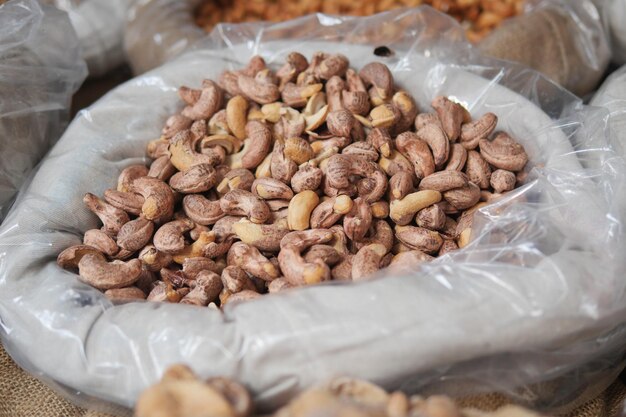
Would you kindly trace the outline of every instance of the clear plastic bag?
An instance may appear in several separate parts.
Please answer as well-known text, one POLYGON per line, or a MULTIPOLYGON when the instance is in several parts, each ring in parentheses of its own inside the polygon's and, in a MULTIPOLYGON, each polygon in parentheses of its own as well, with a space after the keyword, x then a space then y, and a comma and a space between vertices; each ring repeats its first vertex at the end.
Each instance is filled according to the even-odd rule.
POLYGON ((607 132, 607 110, 583 106, 580 100, 532 70, 476 56, 455 21, 427 7, 362 18, 341 18, 317 15, 275 25, 221 25, 193 51, 116 89, 77 117, 49 156, 0 230, 0 334, 9 352, 23 367, 48 382, 64 388, 74 401, 96 398, 127 406, 172 363, 187 363, 201 376, 227 375, 249 386, 262 410, 275 408, 306 387, 338 374, 366 378, 390 389, 427 393, 444 392, 459 396, 501 390, 526 404, 545 409, 564 409, 606 387, 622 364, 626 337, 624 233, 626 165, 607 132), (177 96, 178 85, 199 85, 202 78, 215 78, 225 69, 241 67, 253 54, 260 54, 273 66, 294 49, 308 56, 319 50, 346 54, 355 68, 375 59, 389 64, 398 85, 412 93, 424 112, 435 95, 453 95, 476 116, 490 110, 499 116, 498 129, 508 131, 526 147, 533 168, 526 185, 476 213, 470 246, 409 271, 361 283, 311 286, 230 306, 223 312, 183 305, 142 303, 115 305, 54 262, 59 251, 79 242, 84 231, 97 226, 97 219, 81 204, 84 192, 101 193, 116 183, 117 174, 128 165, 145 161, 145 144, 157 136, 166 118, 181 106, 177 96), (394 53, 386 59, 373 55, 374 46, 387 45, 394 53))
POLYGON ((593 91, 602 77, 611 57, 608 40, 598 11, 591 0, 538 0, 530 2, 527 13, 504 22, 501 27, 495 30, 479 44, 479 49, 487 55, 521 63, 541 72, 574 93, 583 96, 593 91))
POLYGON ((626 63, 626 28, 623 23, 626 19, 626 0, 593 0, 599 10, 608 36, 611 42, 612 61, 620 65, 626 63))
POLYGON ((80 41, 82 55, 87 64, 90 76, 95 77, 101 76, 123 64, 125 60, 123 45, 124 28, 129 0, 42 0, 46 3, 50 3, 67 12, 80 41))
POLYGON ((19 188, 34 167, 60 136, 67 124, 71 97, 85 78, 86 70, 79 53, 78 41, 65 13, 48 6, 39 6, 35 0, 14 0, 0 6, 0 223, 6 214, 19 188))
POLYGON ((205 32, 193 23, 193 11, 201 0, 133 0, 129 8, 124 39, 124 49, 130 65, 135 74, 141 74, 162 64, 179 55, 187 49, 197 40, 205 36, 205 32))

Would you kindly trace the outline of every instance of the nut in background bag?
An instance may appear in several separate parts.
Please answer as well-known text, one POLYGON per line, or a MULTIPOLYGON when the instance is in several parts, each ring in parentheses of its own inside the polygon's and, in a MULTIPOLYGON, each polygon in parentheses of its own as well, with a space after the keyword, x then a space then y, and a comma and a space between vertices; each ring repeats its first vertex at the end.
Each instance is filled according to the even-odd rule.
POLYGON ((479 49, 487 55, 521 63, 541 72, 564 87, 578 95, 582 96, 592 91, 604 73, 610 59, 609 45, 596 8, 590 0, 561 0, 557 1, 545 0, 539 2, 527 13, 506 22, 483 40, 479 45, 479 49))

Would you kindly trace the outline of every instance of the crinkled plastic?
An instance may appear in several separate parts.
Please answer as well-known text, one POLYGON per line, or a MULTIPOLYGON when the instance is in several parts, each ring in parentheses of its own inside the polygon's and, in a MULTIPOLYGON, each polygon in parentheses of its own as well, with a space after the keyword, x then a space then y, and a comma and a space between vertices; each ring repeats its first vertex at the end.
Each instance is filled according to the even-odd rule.
POLYGON ((207 34, 193 22, 193 10, 202 0, 132 0, 129 9, 124 38, 124 47, 130 66, 135 74, 140 74, 157 67, 185 51, 196 41, 207 34))
POLYGON ((425 393, 444 392, 458 396, 498 390, 535 407, 561 411, 605 388, 623 367, 623 348, 626 337, 624 232, 626 164, 608 132, 606 110, 584 106, 578 99, 534 71, 481 57, 464 41, 463 31, 453 20, 426 7, 362 18, 341 18, 317 15, 275 25, 221 25, 195 50, 117 88, 77 117, 47 159, 0 230, 0 334, 10 354, 32 373, 73 395, 73 401, 96 398, 127 406, 172 363, 187 363, 202 376, 227 375, 250 387, 262 411, 275 408, 306 387, 338 374, 366 378, 391 389, 425 393), (411 92, 424 112, 435 95, 448 94, 463 102, 475 117, 489 110, 499 115, 499 129, 509 132, 527 148, 532 169, 526 185, 476 212, 471 244, 462 250, 407 271, 361 283, 310 286, 227 307, 224 312, 177 304, 135 303, 116 305, 54 263, 58 252, 81 241, 82 234, 99 223, 81 202, 84 192, 100 193, 115 185, 118 173, 128 165, 147 161, 144 155, 146 142, 157 137, 166 118, 181 108, 177 93, 178 85, 199 85, 202 78, 215 78, 225 69, 241 67, 256 53, 275 66, 293 49, 309 56, 319 50, 344 53, 357 68, 375 59, 388 63, 399 86, 411 92), (386 45, 395 53, 387 59, 373 55, 374 46, 386 45))
POLYGON ((626 66, 623 66, 611 74, 604 82, 598 90, 590 102, 590 105, 607 108, 610 114, 609 125, 616 140, 616 145, 621 146, 623 152, 626 147, 626 66))
POLYGON ((95 77, 101 76, 124 63, 125 59, 123 45, 124 27, 129 0, 44 0, 67 12, 79 39, 83 57, 87 64, 90 76, 95 77))
POLYGON ((0 6, 0 223, 6 214, 19 188, 34 167, 60 136, 67 124, 71 96, 85 78, 85 65, 80 57, 78 41, 65 13, 48 6, 39 6, 35 0, 14 0, 0 6))
POLYGON ((605 29, 611 42, 612 61, 620 65, 626 63, 626 28, 623 23, 626 19, 626 0, 593 0, 601 14, 605 29))
POLYGON ((591 0, 536 0, 529 3, 528 11, 524 14, 506 21, 483 40, 479 45, 480 50, 487 55, 524 64, 543 73, 567 89, 581 96, 593 91, 602 77, 611 57, 610 45, 603 27, 601 16, 591 0))

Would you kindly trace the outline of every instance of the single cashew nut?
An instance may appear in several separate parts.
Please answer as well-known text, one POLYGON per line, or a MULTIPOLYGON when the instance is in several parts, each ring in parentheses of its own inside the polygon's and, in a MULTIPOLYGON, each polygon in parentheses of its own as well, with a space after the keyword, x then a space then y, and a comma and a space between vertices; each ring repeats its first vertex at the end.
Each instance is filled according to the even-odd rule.
POLYGON ((228 265, 232 265, 240 267, 250 274, 265 281, 270 281, 280 276, 280 272, 278 268, 264 256, 255 247, 242 242, 236 242, 229 248, 227 260, 228 265))
POLYGON ((389 201, 399 200, 403 199, 403 198, 414 190, 413 176, 411 172, 405 171, 399 171, 392 176, 389 181, 389 201))
POLYGON ((271 178, 264 178, 262 179, 257 179, 252 183, 251 190, 254 195, 260 198, 268 200, 275 199, 290 200, 294 195, 292 190, 281 181, 271 178))
POLYGON ((119 249, 118 245, 115 240, 108 235, 103 231, 99 229, 92 229, 85 232, 83 239, 83 244, 94 248, 108 256, 113 256, 118 253, 119 249))
POLYGON ((427 143, 423 141, 413 132, 405 132, 397 136, 395 143, 396 147, 413 165, 414 172, 419 180, 435 172, 435 164, 432 153, 427 143))
POLYGON ((503 169, 515 172, 522 170, 528 161, 528 157, 523 146, 513 140, 508 134, 502 132, 497 134, 494 140, 490 141, 486 139, 480 139, 479 144, 481 154, 485 160, 496 168, 503 169))
POLYGON ((419 250, 428 254, 432 254, 437 252, 443 243, 443 239, 438 232, 419 227, 411 226, 396 226, 396 237, 404 244, 411 248, 419 250))
POLYGON ((407 251, 403 251, 395 255, 392 260, 390 266, 394 270, 408 268, 410 267, 411 269, 420 264, 432 261, 435 258, 419 250, 409 250, 407 251))
POLYGON ((198 193, 205 192, 212 188, 217 183, 217 172, 210 164, 199 164, 193 166, 187 170, 177 173, 170 178, 169 185, 176 191, 185 194, 198 193))
POLYGON ((445 191, 443 194, 444 199, 458 210, 463 210, 473 206, 480 200, 480 188, 470 181, 466 186, 445 191))
POLYGON ((310 263, 305 261, 301 254, 306 249, 314 245, 321 244, 328 242, 333 238, 333 233, 325 229, 308 229, 310 230, 297 231, 288 233, 281 241, 281 250, 278 255, 278 262, 286 280, 292 285, 297 286, 315 284, 330 279, 330 268, 323 260, 317 259, 310 263))
POLYGON ((131 252, 135 252, 141 249, 150 242, 154 229, 154 224, 149 220, 140 217, 124 224, 117 235, 117 244, 122 248, 131 252))
POLYGON ((310 222, 311 228, 329 228, 339 221, 344 215, 350 212, 353 206, 353 201, 347 195, 342 195, 338 196, 332 197, 322 202, 315 207, 311 213, 310 222))
POLYGON ((108 262, 102 254, 86 253, 82 257, 78 263, 79 275, 80 280, 100 290, 107 290, 113 288, 120 288, 127 287, 135 283, 138 279, 141 273, 141 261, 134 259, 127 262, 117 261, 108 262))
POLYGON ((172 254, 181 251, 185 246, 185 240, 183 235, 194 227, 194 222, 188 219, 181 219, 172 221, 161 226, 156 232, 154 236, 153 243, 155 247, 159 252, 172 254))
POLYGON ((316 191, 320 186, 322 181, 323 175, 323 171, 319 168, 311 165, 307 165, 302 167, 292 176, 291 181, 291 187, 294 193, 298 193, 307 190, 311 190, 316 191))
POLYGON ((181 299, 180 304, 189 304, 199 306, 206 306, 211 302, 217 299, 223 288, 222 282, 219 275, 211 271, 205 270, 207 271, 202 271, 195 277, 195 287, 191 289, 191 291, 181 299))
POLYGON ((498 119, 496 115, 492 113, 486 113, 477 120, 462 125, 460 140, 460 144, 467 150, 472 150, 478 147, 479 141, 482 139, 487 139, 495 129, 497 125, 498 119))
POLYGON ((445 226, 446 219, 446 215, 444 211, 436 203, 419 211, 416 216, 416 224, 421 227, 437 231, 441 229, 445 226))
POLYGON ((390 205, 390 217, 397 225, 406 225, 410 223, 417 212, 431 205, 440 202, 442 197, 440 192, 433 190, 423 190, 409 194, 401 199, 392 201, 390 205))
POLYGON ((131 191, 143 196, 145 200, 142 206, 142 214, 146 219, 154 221, 158 223, 168 220, 173 216, 174 206, 174 195, 171 188, 165 183, 155 178, 144 177, 135 180, 131 186, 131 191))
POLYGON ((319 203, 319 197, 314 191, 306 190, 297 194, 291 199, 288 210, 288 224, 290 230, 304 230, 309 228, 311 214, 314 209, 319 203))
POLYGON ((221 280, 224 288, 232 294, 245 290, 254 290, 256 289, 253 282, 249 278, 247 274, 243 269, 238 266, 232 265, 225 267, 221 275, 221 280))
POLYGON ((181 114, 183 116, 193 120, 208 119, 220 109, 223 99, 223 92, 217 84, 210 80, 204 80, 202 84, 202 91, 196 102, 184 108, 181 114))
POLYGON ((248 76, 240 73, 237 79, 237 85, 240 92, 249 99, 259 104, 266 104, 274 102, 278 100, 281 94, 277 85, 267 80, 262 81, 262 80, 255 77, 248 76))
POLYGON ((368 277, 377 272, 380 268, 380 264, 382 259, 388 252, 387 248, 382 244, 374 243, 361 248, 354 257, 352 261, 352 280, 358 281, 368 277))
POLYGON ((138 256, 145 268, 152 272, 156 272, 168 266, 172 263, 172 259, 170 255, 164 252, 159 251, 154 245, 146 245, 140 252, 138 256))
POLYGON ((221 209, 220 200, 211 201, 199 194, 191 194, 185 196, 183 199, 183 209, 185 214, 194 222, 200 225, 208 226, 215 223, 226 215, 221 209))
POLYGON ((91 193, 86 193, 83 199, 83 201, 89 210, 93 212, 99 218, 103 224, 103 231, 108 235, 113 237, 117 235, 122 226, 129 221, 128 213, 104 201, 91 193))
POLYGON ((490 179, 490 183, 496 193, 501 193, 506 192, 511 190, 515 187, 516 181, 516 177, 514 173, 506 170, 498 169, 493 172, 490 179))
POLYGON ((280 240, 290 231, 286 219, 280 220, 273 224, 259 224, 253 223, 245 219, 243 219, 232 225, 233 231, 241 241, 255 247, 260 250, 268 252, 277 252, 280 248, 280 240))
POLYGON ((246 136, 245 128, 247 119, 248 101, 240 95, 238 95, 231 98, 226 105, 226 119, 228 128, 238 139, 243 140, 246 136))
POLYGON ((285 146, 284 141, 277 141, 275 143, 270 164, 270 168, 271 176, 287 184, 289 184, 292 178, 298 169, 298 167, 296 163, 285 155, 285 146))
POLYGON ((351 210, 345 215, 343 223, 346 236, 353 241, 359 241, 363 239, 371 226, 372 220, 372 213, 369 204, 363 199, 360 197, 355 200, 351 210))
POLYGON ((251 169, 255 168, 263 161, 270 151, 272 140, 272 134, 268 127, 260 121, 252 120, 247 123, 245 129, 248 138, 244 142, 244 147, 239 153, 228 156, 226 162, 232 169, 241 168, 251 169))
POLYGON ((387 129, 383 128, 373 128, 369 133, 366 138, 367 142, 371 144, 383 157, 388 158, 391 156, 393 142, 389 133, 387 129))
POLYGON ((454 102, 443 96, 439 96, 434 99, 431 104, 435 110, 441 122, 441 124, 446 134, 450 141, 455 142, 458 138, 461 132, 461 126, 465 118, 466 110, 459 104, 454 102))
POLYGON ((142 177, 147 176, 149 171, 147 167, 143 165, 132 165, 124 169, 123 169, 118 178, 117 191, 124 192, 129 192, 131 183, 136 179, 142 177))
POLYGON ((490 185, 491 174, 491 169, 489 165, 478 152, 471 150, 468 153, 465 171, 470 181, 477 185, 482 189, 488 189, 490 185))
POLYGON ((99 250, 93 247, 84 244, 82 245, 78 245, 72 246, 64 250, 58 255, 57 259, 57 263, 61 268, 66 269, 77 269, 80 261, 84 255, 88 254, 92 254, 98 256, 102 256, 99 250))
POLYGON ((129 287, 108 289, 104 293, 105 297, 114 302, 120 302, 146 299, 146 295, 141 289, 134 286, 129 287))
POLYGON ((151 165, 149 170, 146 176, 156 178, 162 181, 168 181, 177 171, 176 167, 173 166, 170 160, 169 156, 161 156, 154 161, 151 165))
POLYGON ((248 217, 253 223, 265 223, 270 217, 270 210, 266 203, 260 198, 248 191, 237 189, 230 191, 220 199, 220 206, 223 212, 229 215, 244 216, 248 217))
POLYGON ((193 257, 185 259, 182 265, 182 272, 184 277, 189 280, 194 280, 200 272, 207 270, 216 273, 222 273, 222 268, 214 260, 203 257, 193 257))
POLYGON ((417 132, 417 136, 425 142, 426 142, 431 149, 435 165, 438 168, 442 168, 448 159, 450 150, 450 142, 443 129, 439 124, 432 123, 424 126, 419 130, 417 132))
POLYGON ((393 77, 388 67, 381 63, 377 62, 373 62, 366 65, 360 70, 359 75, 365 84, 366 87, 373 86, 375 92, 377 97, 384 101, 391 98, 393 93, 394 85, 393 77))
POLYGON ((438 253, 438 256, 443 256, 448 253, 452 252, 458 249, 459 249, 459 247, 455 241, 450 239, 445 239, 438 253))
POLYGON ((445 167, 445 170, 461 171, 464 169, 467 159, 467 151, 460 143, 455 143, 451 145, 448 161, 445 167))

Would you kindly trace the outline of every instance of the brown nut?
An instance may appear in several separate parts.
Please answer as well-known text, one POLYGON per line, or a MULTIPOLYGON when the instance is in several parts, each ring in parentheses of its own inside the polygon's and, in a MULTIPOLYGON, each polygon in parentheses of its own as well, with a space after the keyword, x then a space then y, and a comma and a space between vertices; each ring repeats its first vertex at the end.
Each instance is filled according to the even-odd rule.
POLYGON ((344 55, 338 54, 334 54, 328 56, 320 62, 319 66, 315 67, 315 75, 319 78, 323 80, 327 80, 334 76, 344 77, 349 64, 348 59, 344 55))
POLYGON ((119 252, 119 248, 115 240, 108 235, 103 231, 99 229, 92 229, 85 232, 83 239, 83 244, 96 249, 100 252, 105 254, 108 256, 113 256, 119 252))
POLYGON ((140 217, 124 224, 117 235, 117 244, 122 248, 131 252, 135 252, 141 249, 150 242, 154 229, 154 223, 148 220, 140 217))
POLYGON ((433 123, 424 126, 416 132, 418 137, 428 144, 432 152, 433 158, 436 168, 440 169, 445 165, 448 160, 450 149, 450 142, 443 129, 439 124, 433 123))
POLYGON ((389 181, 389 200, 391 201, 403 199, 403 198, 414 190, 413 176, 411 172, 405 171, 399 171, 392 176, 389 181))
POLYGON ((108 289, 104 293, 105 297, 114 302, 120 302, 136 300, 142 300, 146 299, 146 295, 141 289, 134 286, 129 287, 108 289))
POLYGON ((248 301, 261 297, 261 294, 255 291, 247 290, 243 290, 235 294, 232 294, 227 297, 221 302, 222 308, 227 304, 231 304, 239 302, 243 302, 248 301))
POLYGON ((209 164, 198 164, 182 172, 179 172, 172 176, 169 181, 170 186, 176 191, 185 194, 199 193, 207 191, 213 187, 217 181, 217 174, 215 169, 209 164))
POLYGON ((369 97, 367 90, 360 77, 354 70, 348 69, 346 73, 347 82, 348 86, 348 90, 342 90, 342 101, 344 108, 354 114, 363 115, 367 114, 370 108, 369 97))
POLYGON ((182 265, 182 270, 183 276, 187 279, 191 280, 196 279, 199 273, 206 270, 217 273, 221 273, 222 267, 212 259, 208 259, 204 257, 193 257, 185 259, 182 265))
POLYGON ((285 149, 285 145, 283 141, 277 141, 275 143, 270 165, 270 169, 272 177, 281 181, 287 184, 289 184, 293 176, 298 169, 298 167, 296 163, 285 155, 284 151, 285 149))
POLYGON ((450 239, 445 239, 438 253, 438 256, 443 256, 448 253, 456 250, 459 248, 457 244, 454 240, 450 239))
POLYGON ((477 185, 480 189, 488 189, 490 185, 491 169, 489 165, 478 152, 471 150, 468 153, 465 171, 470 181, 477 185))
POLYGON ((242 74, 237 75, 237 87, 242 94, 249 99, 259 104, 266 104, 274 102, 278 100, 280 96, 280 92, 277 85, 262 77, 253 77, 242 74))
POLYGON ((223 212, 229 215, 241 216, 245 216, 255 223, 264 223, 270 218, 270 209, 264 201, 248 191, 237 189, 235 190, 231 190, 220 199, 220 206, 223 212))
POLYGON ((381 260, 388 252, 386 247, 381 244, 376 243, 364 246, 357 252, 357 253, 352 260, 352 280, 357 281, 369 277, 380 269, 381 260))
POLYGON ((313 158, 315 154, 310 144, 305 140, 299 137, 290 137, 285 140, 285 155, 299 165, 304 163, 308 161, 313 158))
POLYGON ((214 258, 207 253, 209 247, 215 244, 216 238, 214 232, 201 232, 198 237, 198 239, 189 245, 184 246, 184 248, 172 254, 173 261, 181 265, 189 258, 203 257, 214 258))
POLYGON ((358 242, 353 242, 353 249, 359 250, 364 246, 375 243, 382 244, 388 252, 392 249, 394 242, 394 232, 390 225, 385 220, 376 220, 373 224, 365 238, 358 242))
POLYGON ((61 268, 68 269, 77 269, 80 261, 84 255, 88 254, 92 254, 98 256, 102 256, 101 252, 95 248, 87 245, 74 245, 64 250, 58 255, 57 259, 57 263, 61 268))
POLYGON ((522 170, 528 161, 528 157, 523 146, 513 140, 508 134, 502 132, 497 134, 494 140, 490 141, 486 139, 480 139, 479 144, 481 154, 485 160, 496 168, 503 169, 515 172, 522 170))
POLYGON ((206 270, 207 271, 202 271, 195 277, 195 285, 188 294, 183 297, 180 302, 182 304, 190 304, 198 306, 206 306, 211 302, 217 299, 223 287, 221 279, 219 275, 213 272, 206 270))
POLYGON ((210 80, 204 80, 202 84, 202 91, 199 97, 195 103, 184 108, 181 115, 193 120, 208 119, 221 108, 223 97, 223 93, 221 89, 217 84, 210 80))
POLYGON ((291 52, 287 57, 283 66, 277 71, 276 75, 280 82, 279 87, 281 91, 287 83, 294 81, 300 73, 304 71, 308 66, 308 62, 306 58, 301 54, 297 52, 291 52))
POLYGON ((103 231, 108 235, 113 237, 116 236, 119 231, 124 224, 129 221, 128 214, 124 211, 115 207, 90 193, 86 193, 83 199, 83 201, 89 210, 93 212, 99 218, 103 224, 103 231))
POLYGON ((410 223, 417 212, 433 204, 437 203, 441 200, 442 196, 440 192, 432 190, 424 190, 409 194, 402 199, 392 201, 390 205, 390 217, 397 225, 406 225, 410 223))
POLYGON ((185 129, 189 129, 193 122, 193 120, 189 118, 182 115, 173 115, 167 119, 164 127, 162 130, 162 137, 169 139, 177 133, 185 129))
POLYGON ((326 229, 309 229, 309 230, 290 232, 281 240, 281 250, 278 255, 278 260, 282 271, 286 280, 291 284, 297 286, 315 284, 330 279, 330 267, 319 258, 310 263, 305 261, 301 254, 305 249, 314 245, 326 243, 330 241, 333 237, 333 233, 326 229))
POLYGON ((349 400, 366 407, 373 408, 385 407, 389 401, 389 394, 383 389, 376 385, 367 381, 357 379, 348 377, 336 377, 327 384, 326 389, 337 397, 345 400, 349 400))
POLYGON ((168 149, 169 145, 169 141, 164 138, 158 138, 160 139, 153 140, 149 142, 146 147, 146 152, 148 156, 153 159, 159 158, 163 156, 169 156, 168 149))
POLYGON ((309 226, 311 214, 313 210, 319 203, 319 197, 314 191, 306 190, 297 194, 291 199, 288 210, 288 224, 290 230, 306 230, 309 226))
POLYGON ((380 219, 384 219, 388 217, 390 213, 390 206, 388 202, 384 200, 381 200, 371 204, 370 206, 372 213, 373 218, 380 219))
POLYGON ((464 169, 467 159, 467 151, 462 145, 458 143, 451 144, 450 151, 448 161, 445 167, 445 170, 461 171, 464 169))
POLYGON ((394 256, 392 260, 390 265, 390 269, 394 270, 399 269, 409 268, 413 269, 417 265, 434 260, 435 258, 419 250, 409 250, 398 253, 394 256))
POLYGON ((297 85, 293 83, 287 83, 282 90, 282 100, 287 106, 295 108, 300 108, 305 106, 309 98, 322 90, 323 86, 321 83, 306 85, 297 85))
POLYGON ((193 194, 187 195, 183 198, 183 205, 184 213, 194 222, 198 224, 207 226, 208 225, 214 224, 220 219, 226 215, 222 210, 219 200, 212 201, 199 194, 193 194))
POLYGON ((224 288, 232 294, 245 290, 255 290, 255 286, 249 278, 246 272, 238 266, 232 265, 226 267, 222 272, 221 276, 221 280, 224 288))
POLYGON ((428 176, 421 181, 419 185, 419 190, 433 190, 443 192, 453 189, 463 187, 468 184, 468 178, 464 173, 456 171, 439 171, 428 176))
POLYGON ((181 219, 172 221, 161 226, 156 232, 154 236, 153 243, 156 249, 160 252, 172 254, 173 253, 177 253, 185 247, 185 240, 183 235, 194 227, 194 222, 188 219, 181 219))
POLYGON ((400 118, 394 127, 393 125, 393 133, 396 135, 408 130, 413 125, 418 112, 417 106, 412 96, 404 91, 399 91, 393 95, 392 100, 393 106, 400 112, 400 118))
POLYGON ((321 259, 325 263, 330 266, 335 265, 341 261, 343 257, 335 248, 329 245, 314 245, 309 248, 304 256, 304 260, 308 263, 312 263, 317 259, 321 259))
POLYGON ((322 202, 315 207, 311 213, 310 222, 311 228, 329 228, 339 221, 344 215, 351 211, 353 203, 350 197, 343 195, 332 197, 322 202))
POLYGON ((147 167, 143 165, 132 165, 122 170, 118 178, 117 187, 117 191, 124 192, 129 192, 131 183, 136 179, 149 175, 148 173, 149 171, 147 167))
POLYGON ((376 162, 379 158, 379 154, 374 147, 374 146, 367 142, 354 142, 343 149, 341 153, 347 155, 357 155, 362 157, 372 162, 376 162))
POLYGON ((262 251, 273 252, 277 252, 280 248, 280 241, 289 231, 287 220, 283 219, 278 221, 273 224, 256 224, 243 219, 238 222, 234 223, 232 227, 233 231, 241 241, 253 246, 262 251))
POLYGON ((155 178, 144 177, 135 180, 131 186, 131 191, 143 196, 145 200, 142 206, 142 214, 146 219, 154 221, 158 223, 169 220, 173 216, 174 206, 174 195, 171 188, 165 183, 155 178))
POLYGON ((393 77, 388 67, 380 62, 373 62, 366 65, 360 70, 359 75, 364 82, 366 87, 373 86, 377 97, 384 101, 391 98, 393 93, 394 85, 393 77))
POLYGON ((492 113, 486 113, 477 120, 463 124, 460 137, 460 143, 466 150, 472 150, 478 147, 479 141, 482 139, 487 139, 495 129, 497 125, 498 119, 496 115, 492 113))
POLYGON ((267 287, 268 291, 269 294, 281 292, 288 289, 293 288, 293 284, 292 286, 285 278, 277 278, 269 283, 267 287))
POLYGON ((251 190, 254 195, 260 198, 268 200, 275 199, 290 200, 294 194, 292 190, 281 181, 271 178, 264 178, 262 179, 257 179, 252 183, 251 190))
POLYGON ((251 397, 245 387, 234 381, 224 377, 214 377, 206 380, 206 383, 221 393, 224 398, 226 398, 233 408, 235 417, 248 417, 252 412, 253 405, 251 397))
POLYGON ((466 186, 445 191, 443 194, 444 199, 457 209, 463 210, 473 206, 480 200, 480 188, 470 181, 466 186))
MULTIPOLYGON (((228 154, 232 154, 238 152, 241 148, 243 144, 243 140, 241 140, 236 137, 229 134, 213 134, 210 136, 206 136, 200 140, 200 150, 203 155, 206 149, 222 148, 228 154)), ((216 160, 206 159, 201 163, 208 163, 212 165, 215 165, 223 163, 216 160)), ((198 141, 193 141, 190 146, 192 151, 195 151, 195 143, 198 141)))
POLYGON ((117 261, 108 262, 102 254, 86 253, 82 257, 78 263, 79 275, 80 280, 98 289, 103 290, 114 288, 121 288, 130 286, 137 281, 141 273, 141 261, 134 259, 127 262, 117 261))
POLYGON ((398 109, 394 105, 385 103, 377 106, 373 108, 370 112, 369 117, 371 121, 371 126, 374 128, 389 128, 396 127, 398 123, 401 119, 402 115, 398 109))
POLYGON ((111 189, 109 189, 104 191, 104 197, 105 201, 113 206, 130 214, 137 215, 141 214, 142 207, 145 200, 141 195, 129 192, 123 192, 111 189))
POLYGON ((435 110, 441 122, 441 124, 446 134, 450 141, 455 142, 458 138, 461 132, 461 126, 464 120, 466 110, 459 104, 454 102, 443 96, 439 96, 434 99, 431 104, 435 110))
POLYGON ((371 144, 384 158, 389 158, 391 154, 393 141, 392 140, 387 129, 383 128, 373 128, 367 136, 367 142, 371 144))
POLYGON ((247 191, 251 191, 255 176, 247 169, 242 168, 236 169, 232 169, 228 168, 228 172, 226 172, 222 179, 216 187, 216 190, 219 195, 223 195, 232 190, 239 189, 247 191))
POLYGON ((343 223, 346 236, 353 241, 359 241, 363 239, 368 231, 372 223, 372 213, 369 204, 363 199, 360 197, 355 200, 351 210, 345 215, 343 223))
POLYGON ((291 187, 294 193, 298 193, 307 190, 316 190, 320 187, 323 177, 323 173, 321 169, 317 167, 311 165, 307 165, 302 167, 292 176, 291 181, 291 187))
POLYGON ((437 231, 441 229, 445 226, 446 219, 446 215, 444 211, 436 204, 432 205, 419 211, 416 216, 416 224, 421 227, 437 231))
POLYGON ((169 156, 163 156, 156 159, 151 165, 147 175, 151 177, 156 178, 162 181, 166 181, 170 179, 177 171, 176 167, 173 166, 170 160, 169 156))
POLYGON ((328 130, 332 135, 340 137, 351 137, 353 129, 358 123, 355 119, 353 115, 347 110, 343 109, 339 109, 330 112, 327 116, 326 122, 328 130))
POLYGON ((414 249, 419 250, 428 254, 433 254, 437 252, 443 243, 443 239, 438 232, 419 227, 409 226, 396 226, 396 237, 404 244, 414 249))
POLYGON ((229 248, 227 261, 228 265, 239 266, 247 272, 254 276, 264 280, 265 281, 270 281, 280 276, 280 272, 277 267, 264 256, 255 247, 242 242, 236 242, 229 248))
POLYGON ((422 113, 418 115, 417 116, 415 120, 415 130, 417 131, 423 127, 429 124, 433 123, 438 124, 442 127, 441 122, 437 114, 433 113, 422 113))
POLYGON ((435 172, 435 163, 430 149, 427 143, 423 141, 413 132, 405 132, 397 136, 395 143, 396 147, 413 165, 414 171, 418 179, 421 179, 435 172))
POLYGON ((159 271, 163 268, 169 266, 172 262, 171 256, 168 254, 157 250, 154 245, 146 245, 139 253, 138 257, 141 261, 143 265, 148 271, 155 272, 159 271))
POLYGON ((510 171, 505 170, 501 169, 497 169, 491 174, 490 183, 496 193, 501 193, 506 192, 512 190, 515 186, 516 182, 516 178, 515 174, 510 171))
POLYGON ((352 184, 350 181, 350 176, 354 175, 366 178, 373 181, 373 185, 367 194, 359 194, 366 202, 371 203, 380 200, 387 188, 387 179, 385 175, 377 164, 357 155, 333 155, 329 160, 326 172, 326 179, 330 187, 340 190, 349 189, 352 184))
POLYGON ((255 168, 263 161, 270 151, 272 140, 272 134, 268 127, 262 122, 256 120, 252 120, 246 123, 245 131, 248 138, 244 141, 244 145, 241 151, 235 154, 229 155, 226 159, 226 163, 231 169, 242 168, 251 169, 255 168))
POLYGON ((415 175, 413 165, 410 161, 399 152, 395 150, 392 150, 388 158, 386 157, 381 157, 378 163, 381 168, 388 176, 392 176, 401 171, 406 171, 411 173, 411 175, 415 175))

